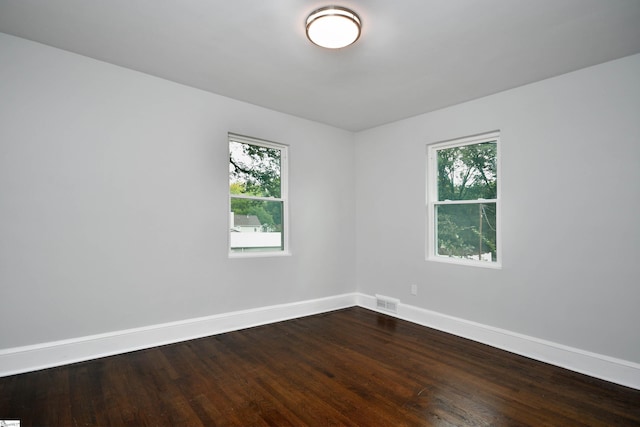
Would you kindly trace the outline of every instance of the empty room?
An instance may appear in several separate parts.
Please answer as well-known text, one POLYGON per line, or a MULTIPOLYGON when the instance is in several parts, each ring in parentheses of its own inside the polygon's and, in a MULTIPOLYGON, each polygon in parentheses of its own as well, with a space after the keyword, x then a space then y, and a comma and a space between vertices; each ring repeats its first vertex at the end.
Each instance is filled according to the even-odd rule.
POLYGON ((187 0, 0 0, 0 426, 385 426, 640 425, 640 0, 429 0, 419 1, 187 0))

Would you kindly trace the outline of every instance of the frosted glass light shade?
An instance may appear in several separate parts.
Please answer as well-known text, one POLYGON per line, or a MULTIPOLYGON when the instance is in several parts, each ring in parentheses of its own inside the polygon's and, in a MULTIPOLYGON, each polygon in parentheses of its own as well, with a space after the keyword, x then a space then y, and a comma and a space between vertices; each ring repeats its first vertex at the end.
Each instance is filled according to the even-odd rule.
POLYGON ((310 41, 319 46, 331 49, 335 49, 345 47, 353 43, 359 38, 361 31, 361 23, 360 19, 356 13, 346 8, 335 6, 328 6, 316 10, 310 14, 306 21, 306 33, 310 41))

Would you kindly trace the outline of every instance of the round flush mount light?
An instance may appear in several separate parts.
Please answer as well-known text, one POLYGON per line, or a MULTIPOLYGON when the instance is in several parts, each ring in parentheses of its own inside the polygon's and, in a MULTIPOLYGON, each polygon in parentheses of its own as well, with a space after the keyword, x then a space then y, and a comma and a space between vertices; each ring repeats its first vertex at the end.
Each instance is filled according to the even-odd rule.
POLYGON ((334 49, 342 48, 351 45, 359 38, 361 31, 361 21, 358 15, 351 10, 343 7, 335 6, 328 6, 313 11, 308 17, 306 21, 306 34, 310 41, 317 45, 325 48, 334 49))

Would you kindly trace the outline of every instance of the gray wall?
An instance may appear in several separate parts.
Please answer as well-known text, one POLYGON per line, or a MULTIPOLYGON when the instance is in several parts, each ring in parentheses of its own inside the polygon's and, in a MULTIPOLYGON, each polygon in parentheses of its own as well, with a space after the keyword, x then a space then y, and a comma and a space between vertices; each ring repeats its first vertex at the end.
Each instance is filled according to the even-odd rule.
POLYGON ((640 119, 640 54, 360 133, 354 134, 193 89, 0 33, 0 335, 1 349, 354 292, 388 295, 415 306, 614 357, 640 363, 640 285, 640 119), (425 262, 425 188, 426 144, 497 129, 502 131, 503 269, 494 270, 425 262), (227 259, 227 131, 273 140, 290 145, 291 258, 227 259), (419 284, 419 295, 409 295, 411 283, 419 284))
POLYGON ((366 294, 383 294, 418 307, 609 356, 640 363, 640 95, 640 54, 356 134, 357 290, 366 294), (503 269, 495 270, 425 261, 425 204, 426 144, 494 130, 501 129, 503 220, 503 269), (418 296, 410 295, 410 283, 419 284, 418 296))
POLYGON ((261 108, 6 35, 0 36, 0 349, 119 330, 240 310, 342 294, 354 290, 354 151, 351 133, 261 108), (291 248, 292 257, 252 259, 227 259, 228 211, 228 163, 227 132, 231 131, 290 145, 291 248))

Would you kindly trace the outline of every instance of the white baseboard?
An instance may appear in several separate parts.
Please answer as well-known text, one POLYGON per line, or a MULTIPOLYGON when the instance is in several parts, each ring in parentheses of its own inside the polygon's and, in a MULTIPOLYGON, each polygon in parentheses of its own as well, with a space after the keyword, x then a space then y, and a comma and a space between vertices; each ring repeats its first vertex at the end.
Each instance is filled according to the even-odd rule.
POLYGON ((330 297, 240 311, 84 337, 0 350, 0 377, 43 369, 198 338, 340 309, 356 305, 469 339, 537 360, 636 389, 640 389, 640 364, 582 350, 439 313, 402 303, 398 304, 398 313, 385 312, 377 309, 375 297, 359 293, 352 293, 330 297))
POLYGON ((363 294, 357 294, 357 305, 369 309, 418 324, 466 338, 533 359, 622 385, 636 389, 640 389, 640 364, 578 349, 506 330, 485 325, 421 308, 401 303, 399 304, 397 313, 390 313, 376 308, 376 297, 363 294))
POLYGON ((129 352, 247 328, 335 310, 355 306, 356 294, 345 294, 330 297, 240 311, 120 331, 52 342, 0 350, 0 377, 27 372, 129 352))

